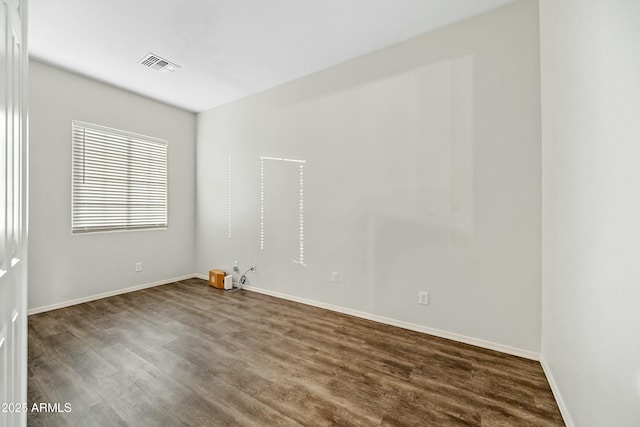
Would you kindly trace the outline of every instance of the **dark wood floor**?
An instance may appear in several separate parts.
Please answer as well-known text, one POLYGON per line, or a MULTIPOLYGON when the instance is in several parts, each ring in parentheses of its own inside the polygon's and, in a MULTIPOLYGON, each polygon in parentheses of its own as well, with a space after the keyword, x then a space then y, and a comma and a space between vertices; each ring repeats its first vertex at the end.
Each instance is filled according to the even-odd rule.
POLYGON ((375 425, 450 426, 551 426, 564 425, 539 363, 250 292, 229 293, 209 287, 204 280, 193 279, 36 315, 29 317, 29 407, 35 402, 71 403, 71 413, 29 413, 29 425, 113 426, 117 425, 166 426, 375 425))

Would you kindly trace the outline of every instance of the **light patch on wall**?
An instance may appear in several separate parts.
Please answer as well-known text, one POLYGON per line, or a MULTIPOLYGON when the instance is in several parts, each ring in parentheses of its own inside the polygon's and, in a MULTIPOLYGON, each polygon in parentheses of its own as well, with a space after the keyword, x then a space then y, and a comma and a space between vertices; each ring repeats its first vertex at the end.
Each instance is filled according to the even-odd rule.
POLYGON ((228 210, 227 214, 228 218, 228 238, 231 239, 232 235, 232 155, 228 153, 228 174, 227 178, 228 182, 228 210))
POLYGON ((302 265, 304 265, 304 164, 300 164, 299 167, 299 258, 298 262, 302 265))
POLYGON ((260 249, 264 251, 265 243, 265 161, 274 161, 280 163, 289 163, 298 164, 298 254, 298 259, 291 259, 292 262, 306 267, 304 260, 304 166, 307 160, 260 156, 260 245, 260 249))
POLYGON ((263 250, 264 248, 264 159, 260 157, 260 249, 263 250))

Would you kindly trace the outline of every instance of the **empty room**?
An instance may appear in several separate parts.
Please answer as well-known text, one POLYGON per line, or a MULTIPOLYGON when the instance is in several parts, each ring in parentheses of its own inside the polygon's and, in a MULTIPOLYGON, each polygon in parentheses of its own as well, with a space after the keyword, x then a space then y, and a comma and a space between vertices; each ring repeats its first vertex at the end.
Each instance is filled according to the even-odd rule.
POLYGON ((636 0, 163 0, 159 1, 1 0, 0 89, 0 426, 503 426, 640 427, 640 43, 640 2, 636 0))

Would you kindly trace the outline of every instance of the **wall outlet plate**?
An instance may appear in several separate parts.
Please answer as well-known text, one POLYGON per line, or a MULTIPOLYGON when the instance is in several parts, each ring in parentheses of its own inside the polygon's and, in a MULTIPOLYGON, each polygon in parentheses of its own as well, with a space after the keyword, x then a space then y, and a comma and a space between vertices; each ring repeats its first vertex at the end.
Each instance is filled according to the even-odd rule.
POLYGON ((142 272, 142 262, 137 262, 135 265, 135 271, 138 272, 142 272))
POLYGON ((428 305, 429 301, 429 296, 428 292, 420 291, 419 294, 419 304, 428 305))
POLYGON ((332 272, 331 275, 331 283, 340 283, 340 276, 339 272, 332 272))

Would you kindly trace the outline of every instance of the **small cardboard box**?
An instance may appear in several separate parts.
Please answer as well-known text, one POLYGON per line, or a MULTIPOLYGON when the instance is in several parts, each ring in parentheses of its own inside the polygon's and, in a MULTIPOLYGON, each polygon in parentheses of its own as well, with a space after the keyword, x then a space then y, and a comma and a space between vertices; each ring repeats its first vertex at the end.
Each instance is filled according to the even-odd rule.
POLYGON ((209 285, 218 288, 223 289, 224 287, 225 272, 221 270, 210 270, 209 273, 209 285))

